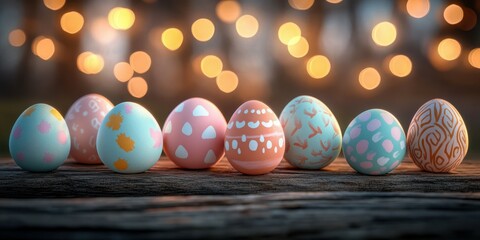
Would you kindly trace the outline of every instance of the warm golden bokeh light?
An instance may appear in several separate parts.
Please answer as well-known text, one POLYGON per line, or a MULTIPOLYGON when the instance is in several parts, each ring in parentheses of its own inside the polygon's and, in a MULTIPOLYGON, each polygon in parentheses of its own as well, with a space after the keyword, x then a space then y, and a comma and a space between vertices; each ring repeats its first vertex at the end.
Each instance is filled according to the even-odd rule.
POLYGON ((25 43, 26 39, 26 36, 24 31, 20 29, 15 29, 9 33, 9 42, 12 46, 16 47, 20 47, 21 46, 25 43))
POLYGON ((476 48, 472 50, 471 50, 468 56, 468 60, 471 66, 475 67, 476 68, 480 69, 480 48, 476 48))
POLYGON ((206 56, 201 60, 200 65, 201 70, 204 75, 210 78, 214 78, 218 76, 221 72, 223 68, 223 64, 220 58, 216 56, 212 55, 207 55, 209 56, 206 56))
POLYGON ((323 78, 329 74, 331 67, 330 61, 329 61, 327 57, 321 55, 317 55, 312 57, 308 60, 306 67, 308 74, 313 78, 318 79, 323 78))
POLYGON ((312 7, 313 3, 314 5, 315 0, 290 0, 288 1, 291 7, 298 10, 307 10, 312 7))
POLYGON ((301 31, 300 27, 296 24, 292 22, 288 22, 281 25, 278 31, 278 35, 279 39, 283 44, 287 45, 291 44, 295 44, 297 42, 289 42, 293 39, 294 39, 298 41, 301 39, 299 38, 301 35, 301 31))
POLYGON ((364 69, 359 73, 359 82, 362 87, 367 90, 372 90, 378 87, 381 81, 381 78, 379 73, 375 68, 369 67, 364 69))
POLYGON ((421 18, 425 17, 428 13, 430 9, 430 1, 428 0, 408 0, 406 4, 406 9, 409 15, 415 18, 421 18))
POLYGON ((246 38, 250 38, 257 34, 259 28, 259 24, 257 20, 254 16, 250 15, 244 15, 237 19, 236 24, 236 28, 237 32, 240 36, 246 38))
POLYGON ((308 54, 309 48, 309 44, 307 40, 303 37, 297 37, 291 40, 291 41, 296 43, 292 44, 289 44, 288 47, 288 51, 290 54, 292 56, 296 58, 301 58, 308 54))
POLYGON ((343 1, 344 0, 325 0, 328 2, 333 4, 337 4, 343 1))
POLYGON ((104 65, 104 60, 102 56, 88 51, 80 54, 77 58, 77 66, 80 71, 86 74, 98 74, 103 69, 104 65))
POLYGON ((395 25, 389 22, 386 21, 384 22, 379 23, 373 28, 372 33, 372 38, 375 43, 380 46, 388 46, 392 44, 396 39, 397 34, 395 25))
POLYGON ((105 44, 111 43, 115 38, 117 34, 116 30, 112 29, 109 24, 107 19, 105 18, 99 18, 94 21, 90 30, 93 38, 98 42, 105 44))
POLYGON ((138 77, 134 77, 128 81, 128 85, 127 87, 129 92, 133 97, 137 98, 141 98, 145 96, 148 90, 148 85, 144 78, 138 77))
POLYGON ((151 65, 151 59, 149 55, 146 52, 142 51, 138 51, 131 54, 129 60, 131 66, 134 71, 140 74, 147 72, 150 69, 151 65))
POLYGON ((129 63, 125 62, 120 62, 114 65, 114 75, 118 81, 122 82, 126 82, 132 78, 134 73, 133 69, 132 68, 129 63))
POLYGON ((169 28, 163 32, 161 37, 162 41, 162 42, 166 48, 172 51, 179 49, 183 42, 183 34, 179 29, 175 28, 169 28))
POLYGON ((118 30, 126 30, 130 29, 133 25, 135 21, 135 15, 133 11, 131 9, 127 8, 120 7, 116 7, 112 9, 111 9, 108 15, 108 21, 111 27, 118 30))
POLYGON ((41 36, 35 39, 32 46, 32 50, 34 53, 36 55, 42 59, 47 60, 51 58, 55 52, 55 47, 54 43, 52 39, 41 36))
POLYGON ((73 11, 66 13, 62 15, 60 23, 61 24, 61 28, 66 32, 72 34, 74 34, 78 32, 82 29, 84 23, 84 19, 82 15, 80 13, 73 11))
POLYGON ((450 4, 452 5, 447 6, 444 11, 443 14, 445 21, 450 24, 453 25, 458 23, 461 22, 464 16, 464 13, 462 9, 459 5, 454 4, 450 4))
POLYGON ((398 77, 405 77, 409 75, 411 73, 412 69, 412 63, 410 59, 407 56, 403 55, 397 55, 393 57, 392 57, 389 62, 389 69, 393 75, 397 76, 398 77))
POLYGON ((440 57, 445 60, 450 61, 457 59, 460 56, 461 52, 461 47, 460 43, 456 40, 451 38, 447 38, 443 40, 438 44, 437 50, 440 57))
POLYGON ((241 12, 241 8, 240 4, 236 1, 232 0, 222 0, 224 1, 219 1, 216 7, 216 13, 220 20, 227 23, 231 23, 233 22, 240 16, 241 12))
POLYGON ((193 33, 194 38, 198 40, 198 41, 205 42, 209 40, 213 37, 215 31, 215 27, 213 23, 208 19, 204 18, 200 18, 193 23, 191 27, 192 35, 193 33))
POLYGON ((43 0, 44 5, 48 8, 52 10, 58 10, 63 7, 66 1, 67 0, 43 0))
POLYGON ((218 87, 222 92, 229 93, 233 92, 237 87, 238 85, 238 77, 234 72, 230 71, 222 71, 216 78, 216 83, 218 87))

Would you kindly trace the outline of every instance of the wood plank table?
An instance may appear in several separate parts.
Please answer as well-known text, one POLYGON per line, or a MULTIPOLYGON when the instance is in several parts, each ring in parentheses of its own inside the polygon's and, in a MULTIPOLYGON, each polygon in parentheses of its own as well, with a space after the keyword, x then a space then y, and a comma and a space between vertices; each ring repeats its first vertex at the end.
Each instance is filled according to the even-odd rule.
POLYGON ((452 174, 438 174, 422 172, 408 158, 393 172, 385 176, 367 176, 358 174, 350 168, 344 159, 338 159, 324 170, 312 171, 294 169, 284 162, 272 173, 259 176, 246 176, 235 171, 225 158, 210 170, 195 171, 179 169, 166 158, 162 158, 151 170, 145 173, 128 175, 114 173, 102 165, 81 165, 69 161, 53 173, 31 173, 23 171, 9 159, 0 159, 0 239, 28 239, 37 238, 60 239, 138 239, 179 238, 210 239, 214 238, 229 239, 239 238, 288 239, 334 238, 345 239, 357 238, 366 239, 386 238, 395 239, 480 239, 480 162, 467 160, 452 174))

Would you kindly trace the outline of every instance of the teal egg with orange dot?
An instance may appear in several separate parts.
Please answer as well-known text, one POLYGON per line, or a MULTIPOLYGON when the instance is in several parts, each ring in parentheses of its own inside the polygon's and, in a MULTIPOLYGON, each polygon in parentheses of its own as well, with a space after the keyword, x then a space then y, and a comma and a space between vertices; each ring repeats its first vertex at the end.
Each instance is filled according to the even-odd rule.
POLYGON ((55 108, 46 104, 40 103, 31 106, 22 113, 16 121, 12 129, 9 140, 9 148, 11 156, 19 167, 25 170, 33 172, 46 172, 55 170, 67 159, 70 149, 71 140, 67 124, 61 114, 55 108))
POLYGON ((380 109, 370 109, 359 114, 349 125, 344 133, 343 142, 343 153, 349 165, 358 172, 369 175, 380 175, 387 174, 398 166, 403 160, 406 153, 406 139, 404 131, 398 120, 390 112, 380 109))
POLYGON ((159 125, 150 112, 142 106, 136 103, 130 102, 123 102, 114 107, 104 118, 98 132, 96 145, 100 159, 107 167, 116 172, 123 173, 138 173, 146 171, 152 167, 159 159, 163 148, 163 136, 159 125))

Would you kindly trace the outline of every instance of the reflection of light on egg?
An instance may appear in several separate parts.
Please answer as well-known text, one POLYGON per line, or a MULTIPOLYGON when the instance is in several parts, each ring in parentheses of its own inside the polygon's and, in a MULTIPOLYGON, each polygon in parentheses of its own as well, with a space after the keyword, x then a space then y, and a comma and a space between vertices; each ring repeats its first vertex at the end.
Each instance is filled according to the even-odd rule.
POLYGON ((16 47, 20 47, 21 46, 25 43, 26 39, 26 36, 24 31, 20 29, 15 29, 9 33, 9 42, 12 46, 16 47))
POLYGON ((409 15, 415 18, 421 18, 425 17, 428 13, 430 9, 430 1, 428 0, 408 0, 406 4, 406 9, 409 15))
POLYGON ((235 1, 229 0, 225 0, 223 1, 219 1, 219 2, 216 7, 216 13, 220 20, 227 23, 231 23, 233 22, 240 16, 241 12, 241 7, 239 3, 235 1))
POLYGON ((359 75, 359 82, 362 87, 367 90, 372 90, 378 87, 381 81, 381 77, 379 73, 375 68, 369 67, 362 70, 359 75))
POLYGON ((169 28, 163 32, 161 37, 162 41, 162 42, 166 48, 172 51, 179 49, 183 42, 183 35, 181 31, 179 29, 175 28, 169 28))
POLYGON ((115 7, 109 11, 108 17, 108 21, 111 27, 118 30, 125 30, 130 29, 133 25, 135 21, 135 16, 134 12, 130 9, 121 7, 115 7))
POLYGON ((476 48, 476 49, 471 50, 468 56, 468 60, 471 66, 475 67, 480 69, 480 48, 476 48))
POLYGON ((101 43, 105 44, 109 43, 113 41, 117 35, 117 32, 109 26, 108 21, 106 18, 99 18, 95 20, 94 21, 91 28, 90 29, 92 36, 95 40, 101 43))
POLYGON ((388 46, 392 44, 395 41, 397 33, 396 30, 395 25, 389 22, 381 22, 374 27, 372 31, 372 38, 375 43, 380 46, 388 46))
POLYGON ((82 15, 80 13, 73 11, 66 13, 62 15, 60 23, 61 24, 61 28, 66 32, 72 34, 74 34, 78 32, 82 29, 84 23, 84 19, 82 15))
POLYGON ((288 47, 288 51, 290 54, 292 56, 296 58, 301 58, 308 54, 309 48, 309 44, 307 40, 303 37, 297 37, 289 41, 288 47), (294 42, 296 43, 291 44, 289 43, 294 42))
POLYGON ((48 8, 52 10, 58 10, 63 7, 66 1, 67 0, 43 0, 44 5, 48 8))
POLYGON ((118 81, 122 82, 126 82, 131 79, 134 73, 133 69, 132 68, 129 63, 125 62, 118 62, 114 67, 114 75, 118 81))
POLYGON ((291 7, 298 10, 307 10, 312 7, 313 3, 314 5, 315 0, 290 0, 288 1, 291 7))
POLYGON ((454 25, 462 21, 463 17, 464 17, 464 13, 461 7, 460 6, 455 4, 452 4, 448 6, 444 9, 443 15, 446 22, 452 25, 454 25))
POLYGON ((411 73, 412 69, 412 63, 410 59, 407 56, 403 55, 397 55, 393 57, 392 57, 389 62, 389 68, 392 74, 398 77, 405 77, 409 75, 411 73))
POLYGON ((202 18, 197 20, 192 24, 191 29, 193 35, 196 40, 203 42, 210 40, 213 36, 215 31, 215 27, 213 23, 208 19, 204 18, 202 18))
POLYGON ((257 20, 254 16, 250 15, 244 15, 237 19, 236 24, 236 28, 237 32, 241 37, 248 38, 255 36, 258 31, 259 27, 259 24, 257 20))
POLYGON ((151 59, 149 55, 145 52, 141 51, 136 51, 130 55, 129 61, 131 66, 134 71, 141 74, 146 72, 150 69, 151 65, 151 59))
POLYGON ((213 78, 219 75, 223 68, 223 64, 220 58, 216 56, 212 55, 208 55, 203 58, 200 63, 201 70, 204 75, 210 78, 213 78))
POLYGON ((279 39, 282 43, 286 45, 290 44, 294 44, 297 42, 289 42, 293 40, 299 41, 301 39, 299 38, 301 35, 301 31, 300 27, 296 24, 292 22, 288 22, 281 25, 278 31, 278 35, 279 39))
POLYGON ((223 92, 228 93, 232 92, 237 88, 238 84, 238 77, 234 72, 230 71, 222 71, 216 78, 216 83, 219 89, 223 92))
POLYGON ((33 41, 32 48, 33 53, 39 57, 44 60, 46 60, 50 59, 53 55, 55 51, 55 45, 52 39, 41 36, 39 36, 33 41))
POLYGON ((445 60, 450 61, 457 59, 460 55, 461 51, 461 47, 460 43, 456 40, 451 38, 446 38, 439 43, 437 48, 439 56, 445 60))
POLYGON ((141 98, 145 96, 148 90, 148 85, 144 78, 138 77, 134 77, 128 81, 128 85, 127 87, 129 92, 133 97, 137 98, 141 98))
POLYGON ((313 78, 318 79, 322 78, 328 75, 330 71, 331 67, 330 61, 329 61, 327 57, 321 55, 317 55, 310 58, 307 63, 307 71, 309 75, 313 78))

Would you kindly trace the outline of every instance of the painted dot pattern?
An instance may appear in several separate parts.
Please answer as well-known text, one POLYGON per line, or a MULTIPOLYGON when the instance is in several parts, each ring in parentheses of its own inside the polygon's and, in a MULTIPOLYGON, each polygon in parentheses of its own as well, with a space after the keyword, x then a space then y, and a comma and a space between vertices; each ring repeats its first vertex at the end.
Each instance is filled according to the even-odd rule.
POLYGON ((328 107, 319 100, 313 97, 307 96, 299 96, 288 103, 283 110, 280 116, 280 121, 285 133, 286 144, 285 159, 293 166, 304 169, 320 169, 328 165, 336 159, 341 151, 342 139, 341 131, 338 123, 335 117, 328 107))
POLYGON ((170 113, 165 122, 164 129, 164 143, 166 155, 178 166, 182 168, 193 169, 203 169, 208 168, 216 164, 224 156, 225 152, 224 140, 225 132, 227 125, 225 118, 218 108, 208 100, 201 98, 190 98, 181 103, 170 113))
POLYGON ((345 132, 343 138, 343 152, 348 163, 352 168, 361 173, 371 175, 383 175, 393 170, 402 162, 406 152, 406 147, 405 143, 406 139, 405 134, 399 122, 392 114, 384 110, 378 109, 372 109, 364 112, 359 115, 350 123, 345 132))
POLYGON ((57 169, 67 159, 70 149, 70 136, 68 126, 60 113, 54 108, 46 104, 35 104, 23 112, 16 121, 11 132, 9 142, 10 154, 18 166, 25 170, 35 172, 47 172, 57 169))
POLYGON ((144 108, 138 104, 131 102, 124 102, 116 106, 107 114, 98 131, 96 146, 101 160, 104 164, 115 172, 124 173, 138 173, 146 171, 152 167, 159 159, 163 148, 163 136, 160 128, 154 117, 144 108))
POLYGON ((252 100, 242 104, 235 112, 228 123, 225 138, 226 156, 231 165, 237 170, 245 174, 253 175, 266 174, 276 168, 282 159, 285 151, 284 134, 280 122, 277 117, 267 105, 261 102, 252 100))

